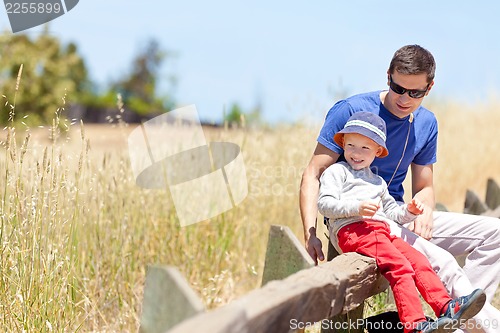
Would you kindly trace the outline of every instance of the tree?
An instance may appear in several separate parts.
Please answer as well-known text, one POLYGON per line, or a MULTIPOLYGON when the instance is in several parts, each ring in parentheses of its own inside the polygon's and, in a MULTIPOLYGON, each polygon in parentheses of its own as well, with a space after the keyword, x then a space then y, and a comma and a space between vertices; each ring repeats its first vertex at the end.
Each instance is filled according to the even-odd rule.
POLYGON ((170 54, 163 50, 155 39, 151 39, 133 61, 130 72, 127 76, 116 82, 111 87, 112 91, 120 93, 126 106, 132 110, 142 115, 146 115, 150 113, 161 113, 170 110, 174 104, 170 96, 159 97, 157 92, 158 78, 163 62, 170 54))
POLYGON ((88 89, 89 85, 87 70, 83 58, 79 55, 76 44, 61 45, 58 39, 51 36, 46 31, 37 38, 33 39, 23 34, 15 34, 5 33, 0 35, 0 93, 3 99, 0 105, 0 123, 6 123, 15 101, 15 119, 20 119, 29 124, 34 124, 50 122, 53 118, 56 111, 70 102, 77 102, 88 89), (18 73, 22 74, 18 81, 18 73), (19 72, 22 64, 22 73, 19 72), (22 119, 27 115, 27 119, 22 119))
POLYGON ((259 104, 250 111, 246 113, 237 103, 233 103, 228 113, 227 114, 224 112, 223 120, 233 127, 245 127, 248 125, 252 126, 262 124, 261 115, 261 108, 259 104))

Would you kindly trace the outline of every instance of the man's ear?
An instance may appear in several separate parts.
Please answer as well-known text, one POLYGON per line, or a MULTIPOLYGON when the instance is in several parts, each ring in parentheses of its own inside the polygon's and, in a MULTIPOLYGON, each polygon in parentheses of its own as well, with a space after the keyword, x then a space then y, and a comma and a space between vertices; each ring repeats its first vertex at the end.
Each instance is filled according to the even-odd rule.
POLYGON ((429 85, 429 86, 425 95, 426 97, 428 95, 430 91, 434 84, 434 81, 432 81, 429 85))

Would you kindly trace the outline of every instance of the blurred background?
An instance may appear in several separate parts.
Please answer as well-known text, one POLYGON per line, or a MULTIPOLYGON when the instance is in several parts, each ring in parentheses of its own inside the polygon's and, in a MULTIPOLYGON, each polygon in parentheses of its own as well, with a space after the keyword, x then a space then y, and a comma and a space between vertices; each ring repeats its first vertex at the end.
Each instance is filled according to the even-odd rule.
MULTIPOLYGON (((13 88, 18 66, 24 62, 24 92, 17 102, 31 105, 22 112, 37 113, 35 121, 53 108, 53 104, 66 94, 66 100, 73 108, 72 117, 86 116, 88 121, 100 121, 107 116, 105 109, 115 107, 117 91, 121 93, 126 109, 137 115, 155 114, 181 105, 196 104, 203 122, 219 124, 226 118, 236 120, 241 112, 253 121, 269 124, 303 122, 318 123, 335 100, 355 93, 386 88, 386 69, 395 50, 406 44, 419 44, 431 51, 437 60, 436 83, 428 99, 447 100, 473 105, 497 99, 500 86, 500 44, 496 42, 496 32, 500 29, 497 15, 500 5, 495 2, 439 1, 424 0, 410 6, 397 1, 317 1, 310 3, 299 1, 240 1, 218 0, 209 2, 193 1, 104 1, 86 0, 64 15, 46 24, 12 35, 5 10, 0 10, 1 47, 0 52, 0 90, 6 96, 13 88), (49 92, 55 101, 46 100, 33 103, 34 99, 49 92)), ((139 121, 131 113, 129 121, 139 121)))
MULTIPOLYGON (((437 63, 435 86, 422 103, 436 114, 439 124, 438 161, 434 168, 436 200, 452 211, 463 212, 466 191, 471 188, 483 201, 488 178, 500 183, 499 127, 500 83, 499 3, 443 0, 410 2, 392 1, 223 1, 81 0, 70 12, 46 24, 13 35, 5 10, 0 9, 0 328, 1 332, 135 332, 139 329, 147 267, 152 264, 177 266, 208 309, 220 306, 260 286, 269 229, 273 223, 288 226, 301 242, 303 237, 298 201, 301 176, 316 145, 316 138, 326 112, 338 99, 370 90, 387 89, 387 68, 394 52, 405 44, 419 44, 433 52, 437 63), (207 141, 238 143, 244 158, 248 185, 248 198, 228 212, 191 226, 181 228, 169 190, 146 190, 137 186, 130 167, 126 137, 139 123, 168 111, 189 104, 196 104, 207 141)), ((369 315, 388 310, 384 296, 368 301, 369 315)), ((325 252, 328 242, 323 224, 318 225, 325 252)), ((500 290, 492 303, 500 307, 500 290)), ((405 186, 408 200, 411 184, 407 179, 405 186)))

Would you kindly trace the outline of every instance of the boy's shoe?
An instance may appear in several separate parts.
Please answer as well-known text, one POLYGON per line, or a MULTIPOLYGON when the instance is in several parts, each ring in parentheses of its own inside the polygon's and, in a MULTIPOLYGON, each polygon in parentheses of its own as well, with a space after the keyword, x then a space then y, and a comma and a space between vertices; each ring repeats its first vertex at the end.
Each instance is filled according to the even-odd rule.
POLYGON ((430 321, 430 320, 418 323, 416 327, 413 332, 416 333, 450 333, 454 331, 453 324, 453 320, 447 317, 441 317, 434 321, 430 321))
POLYGON ((451 319, 455 322, 461 324, 474 316, 481 310, 484 305, 486 301, 486 295, 482 289, 475 289, 470 295, 459 297, 449 302, 447 309, 441 317, 446 317, 451 319))

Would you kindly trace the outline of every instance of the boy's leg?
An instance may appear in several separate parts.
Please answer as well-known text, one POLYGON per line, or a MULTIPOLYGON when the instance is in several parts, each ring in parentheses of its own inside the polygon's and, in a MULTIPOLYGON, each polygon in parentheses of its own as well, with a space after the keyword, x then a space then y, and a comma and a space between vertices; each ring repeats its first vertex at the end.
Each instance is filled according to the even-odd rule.
POLYGON ((463 269, 474 287, 483 289, 487 295, 487 299, 491 302, 500 283, 500 220, 496 218, 447 212, 434 212, 434 221, 433 236, 431 242, 448 251, 455 256, 468 253, 463 269))
POLYGON ((415 285, 414 278, 414 273, 410 263, 395 247, 389 239, 389 229, 381 222, 360 222, 351 224, 340 229, 338 233, 338 244, 343 252, 356 252, 375 259, 380 272, 389 282, 393 292, 401 322, 405 325, 405 332, 410 332, 409 324, 421 322, 426 320, 415 285))
POLYGON ((392 221, 388 223, 391 230, 391 234, 401 238, 425 256, 428 260, 433 270, 436 272, 446 288, 448 292, 453 298, 466 295, 472 292, 474 289, 464 271, 458 264, 454 256, 447 251, 432 243, 418 236, 406 228, 392 221))
POLYGON ((415 283, 420 293, 424 299, 431 307, 437 317, 441 316, 443 313, 447 304, 452 300, 438 276, 433 270, 429 262, 425 256, 410 245, 400 238, 392 235, 391 238, 393 244, 405 257, 410 263, 415 273, 415 283))
MULTIPOLYGON (((425 255, 447 289, 449 294, 454 298, 467 295, 475 289, 470 282, 464 271, 458 264, 454 257, 447 251, 416 235, 407 229, 392 221, 387 221, 391 228, 391 234, 401 237, 416 249, 425 255)), ((482 310, 474 317, 477 322, 477 326, 482 325, 485 330, 475 330, 471 329, 466 331, 473 332, 479 332, 498 333, 500 329, 500 311, 487 302, 482 310)), ((462 331, 458 330, 457 333, 462 331)))

